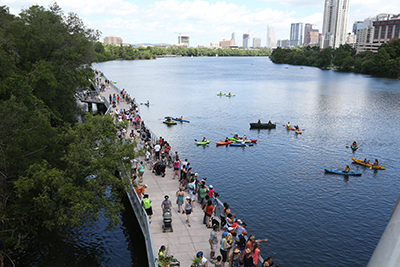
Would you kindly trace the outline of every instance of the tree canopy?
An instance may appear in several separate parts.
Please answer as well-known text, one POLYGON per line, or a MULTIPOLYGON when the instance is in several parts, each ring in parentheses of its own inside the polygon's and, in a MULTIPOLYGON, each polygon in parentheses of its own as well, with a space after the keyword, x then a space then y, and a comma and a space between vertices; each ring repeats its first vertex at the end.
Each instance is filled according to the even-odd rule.
POLYGON ((359 73, 396 78, 400 77, 400 39, 395 39, 390 42, 382 44, 379 48, 377 53, 367 51, 356 54, 356 50, 349 45, 342 45, 338 48, 333 50, 329 47, 321 51, 320 51, 319 47, 303 47, 296 49, 284 49, 278 48, 273 51, 270 58, 274 63, 284 63, 288 64, 312 66, 326 69, 331 66, 335 68, 339 71, 349 72, 352 71, 359 73))
POLYGON ((99 33, 86 27, 78 16, 72 13, 65 15, 55 3, 47 9, 43 7, 35 5, 21 11, 18 16, 11 15, 7 6, 0 6, 0 255, 0 263, 8 252, 17 245, 26 246, 27 240, 45 231, 57 231, 68 227, 81 225, 83 221, 96 221, 101 213, 109 220, 110 226, 116 224, 122 206, 119 198, 124 191, 127 178, 120 179, 118 174, 127 168, 129 159, 135 157, 133 142, 119 140, 117 132, 127 125, 115 124, 110 115, 96 117, 88 113, 83 122, 77 122, 79 112, 76 102, 76 97, 79 92, 86 89, 94 77, 93 71, 90 67, 95 58, 99 33))

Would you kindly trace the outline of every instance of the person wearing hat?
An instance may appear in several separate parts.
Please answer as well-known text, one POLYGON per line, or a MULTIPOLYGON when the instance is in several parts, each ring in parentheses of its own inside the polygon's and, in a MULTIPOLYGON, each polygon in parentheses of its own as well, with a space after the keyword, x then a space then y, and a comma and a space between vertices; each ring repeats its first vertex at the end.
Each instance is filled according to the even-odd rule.
POLYGON ((214 192, 213 185, 209 185, 209 189, 207 193, 209 195, 209 199, 212 200, 213 200, 214 196, 214 192))
POLYGON ((164 200, 161 205, 162 211, 163 209, 163 215, 164 213, 165 212, 172 209, 172 203, 169 199, 169 196, 167 195, 165 195, 164 200))
POLYGON ((227 250, 231 248, 231 246, 229 246, 226 238, 228 235, 228 233, 223 231, 221 241, 221 245, 220 252, 222 256, 222 267, 224 267, 224 265, 227 260, 227 250))
POLYGON ((240 254, 240 250, 239 248, 235 248, 233 251, 233 253, 231 257, 230 258, 229 266, 232 267, 239 267, 240 265, 239 266, 240 254))
POLYGON ((244 267, 253 267, 253 260, 252 253, 251 249, 247 248, 245 251, 246 254, 245 255, 243 259, 244 261, 244 267))
POLYGON ((141 203, 141 204, 145 210, 145 211, 149 218, 149 223, 151 223, 151 217, 153 213, 152 209, 151 200, 149 200, 149 196, 148 194, 144 194, 144 197, 141 203))
POLYGON ((206 258, 205 259, 204 255, 202 251, 198 251, 200 252, 197 252, 196 256, 197 258, 201 258, 202 260, 200 267, 201 266, 208 267, 208 262, 206 258))
POLYGON ((245 227, 248 225, 244 222, 242 222, 239 218, 236 222, 240 225, 236 226, 235 233, 236 231, 236 242, 239 242, 239 235, 247 235, 247 230, 246 232, 245 227))
POLYGON ((218 226, 214 224, 213 229, 210 233, 209 243, 210 243, 211 250, 210 254, 210 258, 211 260, 215 259, 215 250, 217 246, 218 242, 217 232, 218 230, 218 226))

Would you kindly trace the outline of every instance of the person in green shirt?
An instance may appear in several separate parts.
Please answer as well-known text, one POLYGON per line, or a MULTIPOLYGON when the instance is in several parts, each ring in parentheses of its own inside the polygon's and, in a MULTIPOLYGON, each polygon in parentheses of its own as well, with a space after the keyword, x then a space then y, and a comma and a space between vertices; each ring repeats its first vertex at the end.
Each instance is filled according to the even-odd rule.
POLYGON ((143 207, 145 210, 145 211, 149 218, 149 223, 151 223, 151 217, 153 213, 152 209, 151 200, 149 199, 149 195, 147 194, 145 194, 143 199, 141 203, 143 207))

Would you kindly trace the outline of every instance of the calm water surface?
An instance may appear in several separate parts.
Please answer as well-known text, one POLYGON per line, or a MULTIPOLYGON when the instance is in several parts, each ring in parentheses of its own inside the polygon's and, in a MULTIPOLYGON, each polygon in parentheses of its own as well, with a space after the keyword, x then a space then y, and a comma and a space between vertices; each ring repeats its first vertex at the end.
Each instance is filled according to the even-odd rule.
POLYGON ((110 79, 116 81, 119 88, 125 88, 140 104, 150 100, 151 107, 141 106, 140 112, 148 127, 157 134, 166 138, 180 155, 188 158, 197 173, 208 177, 207 184, 212 184, 224 202, 228 202, 239 218, 247 222, 249 232, 255 234, 257 238, 269 238, 268 242, 260 243, 263 257, 272 256, 276 263, 286 266, 365 266, 370 258, 389 219, 392 209, 400 191, 396 170, 399 160, 399 137, 400 81, 331 71, 324 71, 314 68, 273 64, 268 58, 225 58, 188 58, 160 59, 149 61, 114 61, 94 65, 110 79), (235 133, 259 140, 256 146, 247 148, 229 147, 215 147, 215 143, 235 133), (351 157, 377 159, 387 170, 376 171, 352 164, 351 157), (348 163, 353 170, 363 173, 361 177, 347 177, 324 174, 324 168, 344 168, 348 163), (276 130, 249 130, 249 123, 259 119, 265 122, 270 119, 278 124, 276 130), (169 127, 162 123, 164 116, 182 116, 192 122, 169 127), (288 122, 298 124, 303 131, 302 136, 285 130, 282 125, 288 122), (205 136, 212 141, 208 147, 196 146, 194 140, 205 136), (356 139, 361 148, 354 153, 346 146, 356 139), (237 94, 232 98, 216 96, 219 91, 237 94))

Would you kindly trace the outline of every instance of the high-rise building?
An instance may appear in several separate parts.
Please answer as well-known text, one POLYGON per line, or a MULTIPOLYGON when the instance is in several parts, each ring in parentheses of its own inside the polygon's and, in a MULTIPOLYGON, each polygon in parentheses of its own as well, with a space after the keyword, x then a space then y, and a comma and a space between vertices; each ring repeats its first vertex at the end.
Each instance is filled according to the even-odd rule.
POLYGON ((317 45, 319 40, 319 32, 317 28, 317 25, 315 24, 306 23, 304 27, 304 45, 317 45))
POLYGON ((122 41, 123 42, 121 37, 113 36, 108 36, 104 38, 104 44, 107 45, 111 44, 116 45, 122 45, 122 41))
POLYGON ((261 37, 254 37, 253 40, 253 48, 261 48, 261 37))
POLYGON ((302 23, 293 23, 291 24, 290 39, 290 46, 294 47, 297 46, 302 46, 304 41, 304 24, 302 23))
POLYGON ((219 47, 224 48, 230 48, 230 46, 234 45, 234 41, 232 38, 231 40, 223 39, 223 41, 219 41, 219 47))
POLYGON ((286 48, 288 48, 290 45, 290 41, 289 39, 279 40, 281 39, 277 40, 277 47, 286 48))
POLYGON ((357 34, 357 30, 359 30, 363 28, 364 21, 355 21, 353 24, 352 32, 353 34, 357 34))
POLYGON ((178 38, 178 45, 181 46, 185 46, 189 47, 189 38, 190 40, 189 36, 183 36, 179 35, 178 38))
POLYGON ((273 48, 277 47, 276 40, 276 27, 274 26, 267 25, 267 36, 266 47, 269 48, 273 48))
POLYGON ((236 45, 236 34, 237 33, 233 32, 231 37, 232 41, 233 39, 234 41, 233 45, 236 45))
POLYGON ((323 21, 322 38, 321 42, 322 44, 322 48, 328 47, 337 48, 346 41, 348 23, 349 9, 349 0, 325 0, 324 14, 323 21))
POLYGON ((250 34, 245 34, 247 33, 243 34, 243 47, 246 49, 250 48, 250 34))

